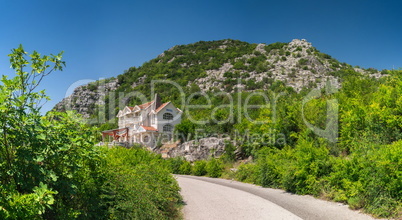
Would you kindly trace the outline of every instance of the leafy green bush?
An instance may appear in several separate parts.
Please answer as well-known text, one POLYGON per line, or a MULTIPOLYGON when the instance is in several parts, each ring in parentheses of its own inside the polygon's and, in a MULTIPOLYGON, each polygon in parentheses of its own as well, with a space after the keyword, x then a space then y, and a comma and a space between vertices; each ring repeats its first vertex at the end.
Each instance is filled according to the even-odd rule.
POLYGON ((320 187, 319 182, 320 178, 327 175, 331 172, 331 167, 328 149, 324 145, 316 146, 311 142, 305 140, 301 140, 297 145, 293 152, 293 163, 289 164, 283 177, 283 185, 286 190, 300 194, 306 194, 319 195, 320 191, 320 187))
POLYGON ((282 149, 262 148, 257 156, 257 164, 244 164, 239 167, 235 175, 237 180, 260 184, 266 187, 282 188, 288 191, 300 194, 311 194, 317 196, 322 196, 340 202, 347 203, 353 210, 362 208, 380 217, 396 217, 400 215, 402 194, 402 181, 399 175, 402 165, 402 140, 389 145, 381 145, 370 143, 353 152, 346 157, 342 156, 336 157, 331 156, 328 148, 325 143, 300 139, 294 148, 286 147, 282 149))
POLYGON ((277 42, 266 46, 265 47, 266 52, 268 53, 273 50, 277 50, 281 49, 286 45, 288 44, 286 43, 277 42))
POLYGON ((177 157, 173 158, 169 158, 167 161, 169 168, 171 173, 176 174, 182 174, 180 167, 187 161, 182 157, 177 157))
POLYGON ((33 193, 26 194, 22 194, 16 191, 11 187, 4 186, 0 186, 0 202, 1 206, 0 213, 0 219, 41 219, 41 215, 45 212, 46 208, 50 208, 50 207, 54 202, 53 196, 56 192, 49 190, 46 185, 42 184, 40 186, 33 189, 33 193))
POLYGON ((103 204, 107 207, 110 219, 170 219, 179 215, 175 206, 181 199, 179 192, 179 187, 173 176, 172 176, 166 163, 160 156, 149 152, 140 148, 134 148, 128 149, 120 147, 107 150, 107 155, 106 172, 107 180, 103 186, 104 193, 102 200, 103 204))
POLYGON ((303 66, 307 64, 308 60, 303 58, 301 58, 300 60, 299 58, 298 64, 301 66, 303 66))
POLYGON ((368 144, 362 150, 353 152, 347 160, 338 158, 334 167, 334 171, 327 179, 332 190, 331 197, 337 201, 347 202, 352 208, 363 208, 381 217, 397 216, 399 211, 397 207, 401 207, 402 191, 401 179, 398 175, 402 161, 401 140, 392 144, 379 146, 374 144, 368 144))
POLYGON ((195 161, 192 168, 192 174, 196 176, 203 176, 207 174, 206 166, 207 162, 205 160, 201 160, 199 161, 195 161))
POLYGON ((180 174, 188 175, 192 173, 191 172, 192 167, 190 162, 186 161, 184 161, 180 166, 179 168, 180 174))
POLYGON ((9 55, 11 64, 17 75, 11 79, 3 76, 0 88, 0 125, 2 132, 0 139, 0 181, 5 187, 1 187, 0 216, 11 219, 26 218, 38 219, 43 218, 53 219, 62 217, 67 219, 85 215, 89 216, 95 212, 102 212, 97 201, 100 194, 96 193, 97 185, 103 183, 98 177, 97 165, 101 163, 102 154, 94 147, 95 135, 94 130, 85 125, 79 117, 72 113, 49 113, 45 116, 41 116, 38 104, 45 99, 49 99, 43 91, 36 92, 35 89, 41 80, 52 71, 63 69, 64 63, 61 59, 62 54, 47 56, 42 56, 35 51, 30 55, 20 46, 9 55))
POLYGON ((242 182, 258 184, 260 183, 259 178, 259 172, 257 164, 251 163, 247 163, 245 164, 241 164, 235 174, 235 179, 242 182))
POLYGON ((208 176, 215 178, 220 177, 222 175, 223 171, 223 164, 220 160, 213 158, 209 160, 206 165, 206 169, 208 176))

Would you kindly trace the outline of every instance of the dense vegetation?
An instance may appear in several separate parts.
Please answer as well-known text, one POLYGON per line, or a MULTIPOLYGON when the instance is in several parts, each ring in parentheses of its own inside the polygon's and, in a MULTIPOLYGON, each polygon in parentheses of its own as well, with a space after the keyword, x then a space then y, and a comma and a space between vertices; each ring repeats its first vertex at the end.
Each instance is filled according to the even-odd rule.
POLYGON ((178 185, 170 174, 167 164, 158 156, 140 148, 134 149, 117 148, 111 149, 100 147, 95 147, 96 133, 94 129, 90 127, 78 116, 70 112, 65 113, 51 112, 42 117, 39 111, 41 101, 48 98, 43 91, 36 92, 37 86, 46 75, 53 71, 63 69, 64 63, 61 59, 62 54, 47 56, 42 56, 36 52, 28 55, 21 46, 10 53, 11 65, 17 75, 13 78, 2 76, 0 90, 0 219, 163 219, 169 219, 177 217, 177 204, 180 200, 178 185))
MULTIPOLYGON (((293 193, 314 195, 323 198, 346 203, 353 209, 363 209, 368 212, 381 217, 400 217, 402 213, 402 144, 401 140, 402 130, 402 100, 399 95, 402 91, 402 71, 387 71, 389 75, 380 79, 371 78, 353 71, 345 72, 341 88, 336 93, 327 94, 324 88, 321 95, 311 100, 302 108, 302 102, 308 91, 298 93, 288 92, 275 103, 271 103, 252 112, 252 119, 265 119, 265 123, 255 123, 248 119, 222 124, 194 125, 188 119, 178 126, 179 131, 195 132, 195 127, 205 129, 207 136, 211 130, 220 134, 227 132, 237 144, 243 158, 251 156, 255 159, 236 166, 237 172, 226 171, 223 176, 235 178, 238 180, 258 184, 267 187, 281 188, 293 193), (336 142, 332 142, 312 131, 303 120, 303 115, 310 124, 324 129, 328 122, 326 114, 330 100, 338 100, 338 125, 339 133, 336 142), (277 117, 272 117, 274 109, 277 117)), ((221 176, 209 174, 204 167, 211 162, 196 161, 192 166, 179 164, 174 172, 199 175, 221 176)), ((228 167, 233 165, 228 158, 234 160, 233 149, 229 149, 221 160, 228 167)), ((205 110, 189 113, 204 118, 211 113, 205 110)), ((228 116, 229 110, 222 109, 222 115, 228 116)), ((272 95, 274 91, 266 91, 260 94, 272 95)), ((264 104, 261 100, 255 99, 255 103, 264 104)))

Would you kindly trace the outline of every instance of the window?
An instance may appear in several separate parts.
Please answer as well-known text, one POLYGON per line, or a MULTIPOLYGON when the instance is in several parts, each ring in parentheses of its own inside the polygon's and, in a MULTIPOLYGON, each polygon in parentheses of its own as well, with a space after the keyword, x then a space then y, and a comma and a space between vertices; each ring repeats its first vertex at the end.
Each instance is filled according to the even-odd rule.
POLYGON ((163 115, 163 119, 168 120, 172 120, 173 119, 173 115, 170 113, 164 113, 163 115))
POLYGON ((155 119, 156 115, 151 115, 151 124, 155 124, 155 119))
POLYGON ((143 141, 144 143, 148 143, 149 141, 149 137, 150 136, 147 135, 143 136, 143 141))
POLYGON ((167 124, 163 126, 163 132, 171 132, 173 130, 173 126, 171 124, 167 124))

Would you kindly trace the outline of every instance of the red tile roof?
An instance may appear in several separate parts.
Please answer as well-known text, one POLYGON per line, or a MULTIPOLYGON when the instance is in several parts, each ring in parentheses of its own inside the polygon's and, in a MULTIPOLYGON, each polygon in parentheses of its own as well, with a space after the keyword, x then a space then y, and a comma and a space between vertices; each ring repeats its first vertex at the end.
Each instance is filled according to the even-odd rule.
POLYGON ((150 106, 154 101, 151 101, 140 105, 139 106, 140 109, 144 109, 150 106))
MULTIPOLYGON (((150 106, 154 101, 152 101, 148 102, 137 106, 141 109, 144 109, 150 106)), ((132 111, 135 107, 136 106, 132 107, 129 107, 128 105, 128 108, 132 111)))
POLYGON ((140 126, 142 127, 147 131, 158 131, 156 128, 152 127, 144 126, 140 126))
POLYGON ((157 109, 154 111, 157 113, 170 103, 171 102, 166 102, 168 103, 164 103, 157 109))

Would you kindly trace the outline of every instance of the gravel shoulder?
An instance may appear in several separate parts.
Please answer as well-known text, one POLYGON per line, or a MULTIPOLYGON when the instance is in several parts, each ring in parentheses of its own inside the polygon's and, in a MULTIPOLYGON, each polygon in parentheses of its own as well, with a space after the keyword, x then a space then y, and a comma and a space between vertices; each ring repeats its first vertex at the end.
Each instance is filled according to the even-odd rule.
POLYGON ((267 188, 263 188, 259 186, 229 180, 180 175, 176 175, 177 180, 181 188, 181 193, 186 204, 183 209, 185 219, 197 220, 198 219, 292 219, 333 220, 338 219, 363 220, 374 219, 371 216, 349 209, 347 205, 317 199, 311 196, 304 196, 288 193, 282 190, 267 188))

